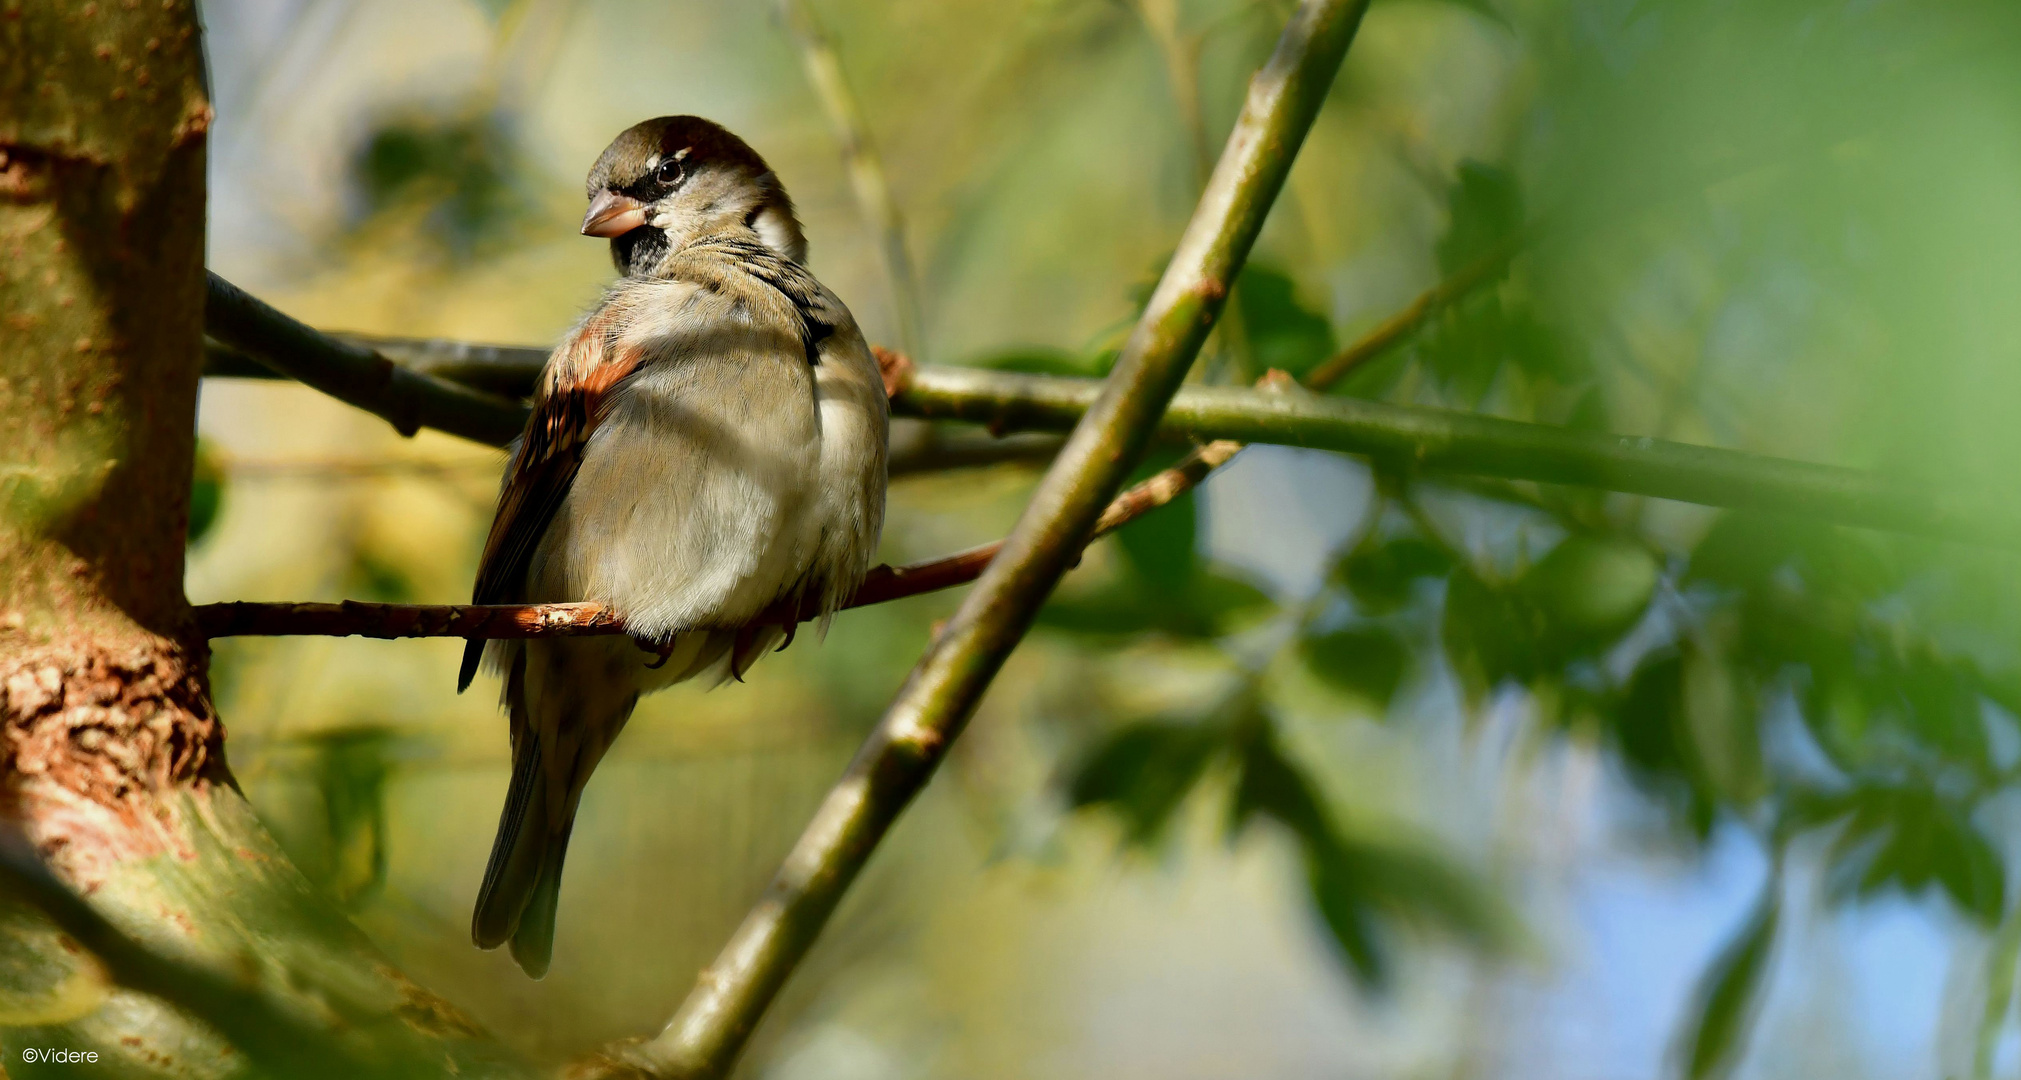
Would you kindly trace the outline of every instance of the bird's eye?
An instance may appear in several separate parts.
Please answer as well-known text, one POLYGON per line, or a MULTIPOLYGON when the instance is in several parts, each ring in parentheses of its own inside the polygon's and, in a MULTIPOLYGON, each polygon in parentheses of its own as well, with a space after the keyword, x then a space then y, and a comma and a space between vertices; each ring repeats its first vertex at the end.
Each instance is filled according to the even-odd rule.
POLYGON ((686 177, 681 161, 670 159, 660 164, 655 173, 655 179, 661 186, 672 187, 676 186, 686 177))

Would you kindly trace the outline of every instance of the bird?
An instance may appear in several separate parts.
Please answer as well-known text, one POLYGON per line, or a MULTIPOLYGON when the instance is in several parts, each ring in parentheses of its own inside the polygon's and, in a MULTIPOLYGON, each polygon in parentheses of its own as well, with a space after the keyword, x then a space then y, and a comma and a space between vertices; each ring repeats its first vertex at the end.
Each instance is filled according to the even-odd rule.
POLYGON ((765 651, 786 646, 801 617, 826 622, 862 582, 880 537, 887 479, 888 403, 877 360, 847 307, 806 268, 806 238, 779 177, 745 141, 711 120, 670 115, 638 123, 618 135, 588 172, 583 235, 607 239, 619 277, 550 354, 537 384, 527 429, 512 448, 473 589, 474 604, 596 602, 616 613, 624 635, 468 641, 457 683, 466 690, 481 664, 500 675, 513 761, 509 789, 472 917, 472 941, 485 950, 505 944, 524 973, 541 979, 550 965, 564 857, 585 784, 628 720, 640 695, 691 679, 738 680, 765 651))

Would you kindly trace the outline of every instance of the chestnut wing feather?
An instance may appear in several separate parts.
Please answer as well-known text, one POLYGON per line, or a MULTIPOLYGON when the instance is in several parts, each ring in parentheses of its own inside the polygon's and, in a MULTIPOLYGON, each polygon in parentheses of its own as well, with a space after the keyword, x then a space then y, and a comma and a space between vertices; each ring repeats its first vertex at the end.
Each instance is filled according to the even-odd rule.
MULTIPOLYGON (((526 434, 514 455, 479 566, 472 600, 474 604, 521 603, 526 575, 535 551, 574 481, 588 440, 601 420, 610 393, 637 369, 642 351, 616 342, 622 314, 622 302, 613 297, 583 325, 565 349, 550 362, 535 403, 526 434)), ((468 688, 481 661, 485 640, 468 641, 458 677, 458 693, 468 688)))

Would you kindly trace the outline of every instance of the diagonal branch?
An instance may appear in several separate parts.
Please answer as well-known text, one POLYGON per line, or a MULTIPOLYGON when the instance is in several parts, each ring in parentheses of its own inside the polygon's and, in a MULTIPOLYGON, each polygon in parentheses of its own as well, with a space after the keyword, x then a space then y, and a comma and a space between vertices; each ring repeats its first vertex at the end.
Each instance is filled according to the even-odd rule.
POLYGON ((756 1024, 901 810, 928 781, 1003 662, 1090 536, 1103 510, 1146 445, 1207 335, 1307 132, 1366 8, 1367 0, 1304 0, 1293 13, 1272 57, 1251 82, 1248 100, 1173 259, 1101 393, 1083 416, 1000 553, 927 651, 870 738, 824 803, 760 901, 660 1036, 610 1051, 602 1071, 656 1077, 721 1077, 728 1072, 756 1024))

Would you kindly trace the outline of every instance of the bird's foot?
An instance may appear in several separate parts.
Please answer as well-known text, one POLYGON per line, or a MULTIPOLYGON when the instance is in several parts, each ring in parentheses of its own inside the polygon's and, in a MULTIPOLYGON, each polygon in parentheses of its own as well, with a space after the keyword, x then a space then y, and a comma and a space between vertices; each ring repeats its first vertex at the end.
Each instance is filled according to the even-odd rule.
POLYGON ((647 670, 657 670, 663 668, 668 662, 679 641, 678 635, 670 634, 664 641, 656 642, 634 637, 634 643, 642 650, 658 656, 656 661, 647 665, 647 670))

